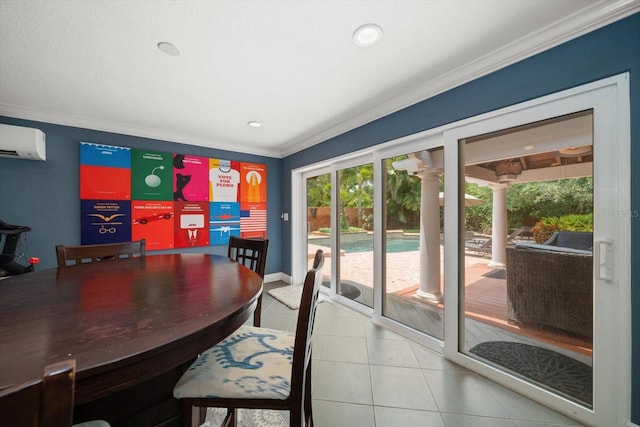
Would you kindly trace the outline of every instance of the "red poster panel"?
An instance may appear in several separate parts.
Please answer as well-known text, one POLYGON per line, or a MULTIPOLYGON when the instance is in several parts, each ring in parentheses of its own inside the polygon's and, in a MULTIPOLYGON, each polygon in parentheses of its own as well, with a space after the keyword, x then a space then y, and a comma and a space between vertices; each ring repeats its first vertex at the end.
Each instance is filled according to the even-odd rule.
POLYGON ((132 241, 146 238, 146 249, 151 250, 170 249, 174 247, 174 203, 167 201, 131 201, 132 230, 132 241))
POLYGON ((242 203, 240 213, 240 234, 242 238, 267 238, 267 216, 266 203, 242 203))
POLYGON ((267 174, 266 165, 262 164, 246 163, 240 163, 240 172, 241 176, 240 185, 241 203, 267 203, 267 174))
POLYGON ((121 200, 130 200, 131 196, 131 169, 118 169, 99 166, 80 165, 80 199, 121 200))
POLYGON ((107 200, 131 200, 131 149, 127 148, 97 144, 80 142, 80 199, 107 200))
POLYGON ((176 217, 174 223, 174 242, 176 248, 203 246, 209 246, 209 202, 175 202, 175 209, 176 217))

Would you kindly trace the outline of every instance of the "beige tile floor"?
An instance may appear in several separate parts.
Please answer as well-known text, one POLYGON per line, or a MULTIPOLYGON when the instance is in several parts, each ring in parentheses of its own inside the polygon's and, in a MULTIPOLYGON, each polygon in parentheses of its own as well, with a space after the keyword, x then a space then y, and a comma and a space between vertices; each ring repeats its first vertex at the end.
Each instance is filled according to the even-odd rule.
MULTIPOLYGON (((579 426, 580 424, 482 377, 448 361, 430 350, 395 333, 375 325, 367 318, 336 303, 326 301, 319 304, 314 334, 313 371, 313 405, 315 427, 397 427, 423 426, 442 427, 490 427, 579 426)), ((291 310, 268 295, 267 290, 279 286, 285 286, 284 281, 265 284, 262 319, 263 327, 294 331, 297 311, 291 310)))

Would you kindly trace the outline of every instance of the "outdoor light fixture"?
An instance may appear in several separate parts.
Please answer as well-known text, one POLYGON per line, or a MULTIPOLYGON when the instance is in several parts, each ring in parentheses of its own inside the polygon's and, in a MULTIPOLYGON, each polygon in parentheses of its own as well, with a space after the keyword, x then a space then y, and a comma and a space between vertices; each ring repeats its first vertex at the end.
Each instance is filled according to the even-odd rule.
POLYGON ((355 44, 361 47, 368 47, 373 45, 380 41, 382 37, 382 28, 376 24, 370 23, 361 26, 354 31, 353 38, 355 44))

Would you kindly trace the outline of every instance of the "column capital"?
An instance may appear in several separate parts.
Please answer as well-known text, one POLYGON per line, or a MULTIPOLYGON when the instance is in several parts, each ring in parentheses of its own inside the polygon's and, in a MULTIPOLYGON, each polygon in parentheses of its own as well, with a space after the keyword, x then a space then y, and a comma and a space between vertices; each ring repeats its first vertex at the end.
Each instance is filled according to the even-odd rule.
POLYGON ((422 178, 431 178, 435 177, 438 178, 441 174, 442 176, 443 170, 439 168, 436 168, 424 167, 419 169, 416 173, 416 175, 420 176, 422 178))

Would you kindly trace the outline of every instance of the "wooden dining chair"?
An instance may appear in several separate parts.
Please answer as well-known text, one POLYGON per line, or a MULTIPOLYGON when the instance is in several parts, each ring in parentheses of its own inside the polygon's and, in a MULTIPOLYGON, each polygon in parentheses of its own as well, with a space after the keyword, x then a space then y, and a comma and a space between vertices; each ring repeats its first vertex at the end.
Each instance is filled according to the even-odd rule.
MULTIPOLYGON (((264 279, 268 245, 269 239, 244 239, 231 235, 228 246, 228 257, 233 260, 245 266, 255 272, 264 279)), ((256 308, 254 312, 254 326, 259 327, 261 323, 262 293, 258 299, 256 308)))
POLYGON ((290 427, 312 426, 311 373, 311 341, 319 292, 322 280, 323 251, 319 250, 315 253, 314 267, 308 271, 305 278, 295 334, 287 332, 244 325, 231 335, 205 352, 187 369, 174 388, 174 396, 182 401, 183 426, 191 426, 197 421, 200 407, 219 407, 229 409, 224 425, 237 425, 237 408, 285 410, 290 411, 290 427))
MULTIPOLYGON (((42 378, 0 390, 0 425, 16 427, 71 427, 73 418, 75 374, 75 360, 71 359, 45 366, 42 378)), ((75 424, 74 427, 110 427, 106 421, 90 421, 79 424, 75 424)))
POLYGON ((91 262, 120 259, 136 256, 145 257, 146 253, 146 240, 142 239, 137 241, 129 242, 72 246, 56 245, 56 253, 59 268, 64 268, 91 262))

